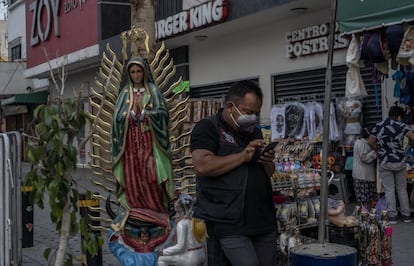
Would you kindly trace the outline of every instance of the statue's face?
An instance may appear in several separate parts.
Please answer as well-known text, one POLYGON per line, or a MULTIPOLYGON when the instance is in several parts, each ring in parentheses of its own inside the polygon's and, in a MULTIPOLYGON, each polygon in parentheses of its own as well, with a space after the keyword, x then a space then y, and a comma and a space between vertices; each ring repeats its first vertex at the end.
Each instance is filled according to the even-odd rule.
POLYGON ((179 200, 176 200, 174 203, 174 207, 175 211, 179 212, 179 213, 183 211, 183 209, 181 205, 179 200))
POLYGON ((129 75, 131 80, 134 84, 142 84, 143 82, 144 73, 143 69, 139 66, 135 64, 132 64, 129 69, 129 75))
POLYGON ((150 237, 150 235, 148 231, 144 231, 146 232, 141 232, 140 240, 141 239, 144 243, 145 241, 145 243, 149 241, 150 237))
POLYGON ((285 226, 285 232, 289 232, 291 229, 291 227, 289 223, 288 222, 285 226))
POLYGON ((299 235, 300 231, 299 228, 295 228, 294 233, 295 235, 299 235))

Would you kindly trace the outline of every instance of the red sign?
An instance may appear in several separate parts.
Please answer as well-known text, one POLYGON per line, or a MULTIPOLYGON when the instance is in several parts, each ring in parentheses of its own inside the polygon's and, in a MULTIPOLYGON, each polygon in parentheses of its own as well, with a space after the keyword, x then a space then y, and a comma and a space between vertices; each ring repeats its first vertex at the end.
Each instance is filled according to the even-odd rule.
POLYGON ((47 57, 51 60, 88 47, 98 43, 98 19, 97 15, 98 9, 97 0, 31 0, 26 2, 26 23, 27 67, 29 68, 34 67, 47 61, 47 57))

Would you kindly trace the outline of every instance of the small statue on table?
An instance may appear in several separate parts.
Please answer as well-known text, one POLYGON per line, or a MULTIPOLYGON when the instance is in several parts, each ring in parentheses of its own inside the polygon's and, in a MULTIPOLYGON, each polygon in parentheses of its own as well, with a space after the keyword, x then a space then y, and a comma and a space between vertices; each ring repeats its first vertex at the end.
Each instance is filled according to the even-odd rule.
POLYGON ((291 226, 289 222, 284 223, 284 227, 283 231, 280 235, 279 240, 279 244, 280 250, 282 255, 281 256, 282 266, 286 266, 288 261, 288 243, 292 233, 291 228, 291 226))
POLYGON ((288 250, 290 251, 292 247, 301 246, 303 244, 301 235, 300 231, 298 227, 294 227, 293 231, 293 235, 289 238, 288 245, 288 250))
POLYGON ((174 245, 162 248, 159 254, 158 261, 158 266, 169 266, 173 265, 180 266, 190 266, 203 265, 204 261, 205 261, 206 247, 205 241, 207 236, 204 222, 192 217, 193 210, 192 212, 193 201, 192 197, 186 194, 181 194, 175 202, 174 207, 176 212, 175 221, 176 226, 173 229, 166 243, 168 245, 171 239, 175 239, 174 245))
POLYGON ((364 207, 361 211, 359 225, 359 244, 360 260, 362 265, 366 265, 367 257, 367 253, 366 255, 367 250, 368 240, 368 235, 369 225, 368 220, 369 214, 368 212, 364 207))
POLYGON ((380 231, 377 222, 376 217, 375 210, 369 214, 369 227, 368 236, 367 257, 367 265, 380 265, 379 252, 380 231))
POLYGON ((391 254, 392 246, 392 228, 389 223, 388 216, 388 212, 384 209, 381 213, 380 227, 381 231, 381 265, 383 266, 387 266, 392 265, 392 258, 391 254))

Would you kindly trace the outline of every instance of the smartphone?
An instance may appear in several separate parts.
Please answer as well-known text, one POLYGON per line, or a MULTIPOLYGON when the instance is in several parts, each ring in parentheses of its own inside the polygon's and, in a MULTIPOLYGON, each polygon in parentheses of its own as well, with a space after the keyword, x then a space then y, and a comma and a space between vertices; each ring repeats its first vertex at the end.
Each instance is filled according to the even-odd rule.
POLYGON ((273 149, 274 149, 274 148, 277 144, 279 142, 272 142, 266 146, 262 151, 261 153, 264 154, 262 153, 268 152, 273 149))

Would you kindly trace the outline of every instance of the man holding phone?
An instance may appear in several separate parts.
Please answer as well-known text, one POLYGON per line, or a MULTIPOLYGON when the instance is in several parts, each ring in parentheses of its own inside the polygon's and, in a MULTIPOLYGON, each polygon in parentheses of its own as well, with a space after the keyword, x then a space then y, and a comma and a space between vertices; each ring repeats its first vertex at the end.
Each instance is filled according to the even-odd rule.
POLYGON ((250 81, 241 81, 233 84, 226 97, 225 106, 219 113, 198 122, 192 131, 191 140, 192 159, 197 176, 197 200, 194 207, 194 216, 205 220, 209 237, 207 245, 208 255, 208 265, 218 266, 223 265, 261 265, 266 266, 276 265, 277 252, 276 247, 277 236, 275 212, 273 202, 270 177, 275 170, 273 161, 274 155, 273 150, 262 152, 265 145, 261 131, 257 126, 262 103, 263 94, 260 88, 254 83, 250 81))

